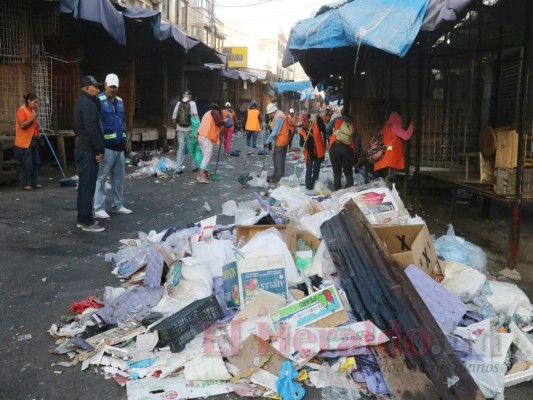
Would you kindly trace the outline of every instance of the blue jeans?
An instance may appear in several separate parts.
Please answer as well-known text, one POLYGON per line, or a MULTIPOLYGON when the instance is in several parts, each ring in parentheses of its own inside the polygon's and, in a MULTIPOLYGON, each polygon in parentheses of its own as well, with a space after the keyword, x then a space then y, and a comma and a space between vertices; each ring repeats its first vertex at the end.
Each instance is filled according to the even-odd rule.
POLYGON ((40 159, 38 149, 37 140, 33 139, 28 149, 15 146, 13 150, 13 157, 21 163, 20 174, 20 180, 23 187, 28 185, 35 186, 38 184, 38 176, 40 165, 40 159))
POLYGON ((257 131, 246 131, 247 141, 247 147, 255 149, 256 147, 256 145, 258 133, 257 131))
MULTIPOLYGON (((184 167, 184 163, 185 151, 187 145, 187 141, 191 138, 192 131, 177 130, 176 133, 178 146, 176 163, 177 161, 176 171, 180 171, 184 167)), ((193 159, 193 164, 194 168, 199 167, 193 159)))
POLYGON ((94 207, 95 211, 105 210, 106 194, 106 180, 107 176, 111 177, 112 190, 113 194, 112 207, 114 209, 120 209, 123 205, 123 183, 125 172, 125 159, 123 151, 117 151, 105 148, 105 152, 104 161, 99 164, 99 169, 94 197, 94 207))
POLYGON ((75 151, 75 159, 79 169, 79 179, 77 195, 77 208, 78 212, 77 219, 78 223, 86 225, 90 225, 94 224, 93 211, 93 203, 97 177, 98 173, 99 165, 96 161, 94 152, 75 151))

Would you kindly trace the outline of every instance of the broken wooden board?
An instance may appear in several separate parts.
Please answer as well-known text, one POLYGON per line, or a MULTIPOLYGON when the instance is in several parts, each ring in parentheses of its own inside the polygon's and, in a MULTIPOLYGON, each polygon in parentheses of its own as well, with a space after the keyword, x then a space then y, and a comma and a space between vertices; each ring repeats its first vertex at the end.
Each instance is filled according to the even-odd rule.
POLYGON ((321 226, 321 232, 336 267, 339 271, 342 284, 357 320, 370 320, 380 329, 391 338, 389 344, 380 346, 377 350, 383 375, 393 397, 399 399, 480 399, 484 398, 468 371, 463 366, 442 331, 404 272, 386 248, 364 215, 352 200, 345 205, 345 209, 321 226), (460 379, 448 388, 448 378, 458 377, 460 379))

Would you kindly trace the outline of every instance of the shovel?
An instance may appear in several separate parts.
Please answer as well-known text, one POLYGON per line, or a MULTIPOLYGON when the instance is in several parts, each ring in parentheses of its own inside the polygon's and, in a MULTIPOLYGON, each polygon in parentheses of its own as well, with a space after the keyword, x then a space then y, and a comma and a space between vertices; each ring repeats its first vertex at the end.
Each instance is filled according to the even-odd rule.
POLYGON ((77 182, 71 178, 67 178, 64 172, 56 154, 51 144, 47 135, 38 120, 36 120, 38 124, 41 133, 44 137, 48 145, 60 171, 64 178, 60 180, 60 185, 63 186, 71 187, 75 187, 77 186, 77 182))

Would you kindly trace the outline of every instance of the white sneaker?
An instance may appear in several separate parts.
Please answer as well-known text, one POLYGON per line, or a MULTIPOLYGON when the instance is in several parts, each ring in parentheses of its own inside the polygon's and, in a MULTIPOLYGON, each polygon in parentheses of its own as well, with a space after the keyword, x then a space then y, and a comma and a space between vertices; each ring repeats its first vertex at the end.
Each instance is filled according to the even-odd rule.
POLYGON ((101 227, 97 224, 95 223, 91 225, 82 225, 82 230, 88 232, 101 232, 105 230, 105 228, 103 227, 101 227))
POLYGON ((127 207, 122 206, 121 208, 117 209, 112 209, 113 214, 114 213, 123 214, 131 214, 132 212, 132 210, 125 208, 127 207))
POLYGON ((110 217, 110 215, 104 210, 97 210, 99 211, 95 211, 95 217, 101 219, 109 219, 110 217))

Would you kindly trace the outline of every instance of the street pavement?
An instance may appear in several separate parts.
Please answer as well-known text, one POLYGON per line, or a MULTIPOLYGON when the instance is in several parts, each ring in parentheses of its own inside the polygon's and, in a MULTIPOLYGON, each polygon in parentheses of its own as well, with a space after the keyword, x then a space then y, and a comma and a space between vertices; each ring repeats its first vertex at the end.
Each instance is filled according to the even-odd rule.
MULTIPOLYGON (((238 175, 244 172, 261 172, 263 163, 261 156, 245 157, 245 140, 237 135, 232 147, 243 150, 240 157, 227 157, 221 153, 218 171, 224 180, 207 185, 196 182, 196 173, 191 171, 189 157, 186 171, 174 179, 138 178, 126 178, 124 190, 125 206, 133 210, 131 215, 111 215, 111 219, 99 222, 107 229, 101 233, 86 233, 76 227, 76 188, 60 187, 59 182, 62 177, 51 162, 42 167, 42 189, 29 192, 21 190, 16 184, 0 186, 0 292, 2 296, 0 320, 0 400, 38 399, 63 400, 126 399, 126 390, 111 380, 105 380, 99 368, 91 367, 82 373, 80 366, 69 368, 53 366, 54 362, 65 361, 64 356, 55 356, 50 353, 56 347, 54 339, 47 332, 51 324, 70 314, 70 305, 91 295, 102 296, 105 286, 120 286, 119 280, 111 274, 110 264, 104 261, 104 254, 118 250, 120 238, 137 238, 138 232, 159 231, 178 224, 182 227, 221 211, 221 205, 231 198, 238 202, 253 199, 253 188, 243 188, 237 181, 238 175), (208 212, 203 205, 207 202, 212 210, 208 212)), ((530 399, 533 392, 530 382, 506 391, 508 399, 530 399)), ((322 399, 320 391, 314 390, 305 399, 322 399)), ((231 223, 234 218, 220 217, 218 222, 231 223)), ((267 156, 267 168, 272 165, 271 156, 267 156)), ((127 167, 127 174, 134 172, 136 167, 127 167)), ((287 172, 292 171, 292 165, 288 164, 287 172)), ((71 165, 70 175, 76 173, 71 165)))

